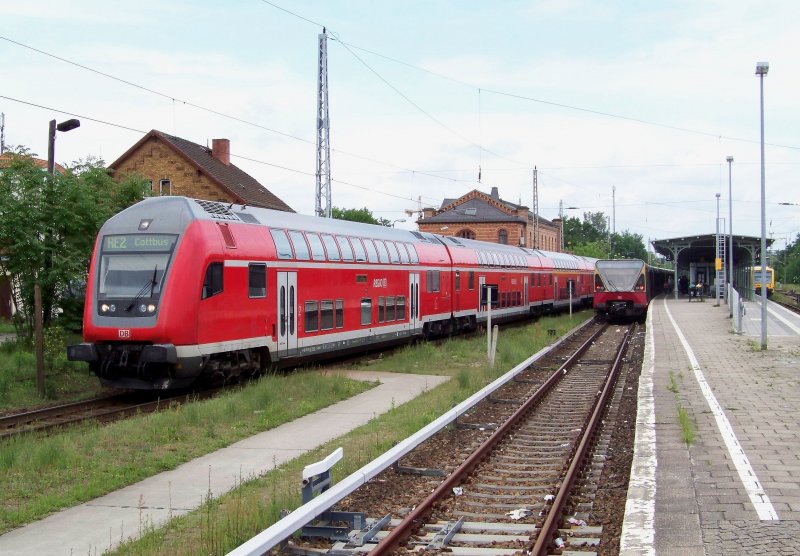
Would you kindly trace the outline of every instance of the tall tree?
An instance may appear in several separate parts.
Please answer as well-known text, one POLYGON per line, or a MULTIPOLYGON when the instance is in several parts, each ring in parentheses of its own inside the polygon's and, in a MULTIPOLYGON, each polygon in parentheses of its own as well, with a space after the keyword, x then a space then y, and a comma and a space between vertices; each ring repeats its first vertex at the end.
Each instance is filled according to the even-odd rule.
POLYGON ((381 217, 378 218, 374 217, 371 211, 365 207, 360 209, 345 209, 336 207, 332 207, 332 217, 336 219, 380 225, 388 227, 393 226, 391 221, 381 217))
POLYGON ((612 235, 611 244, 611 252, 613 258, 636 258, 647 261, 647 251, 643 240, 643 236, 639 234, 635 234, 626 230, 621 233, 612 235))
POLYGON ((20 288, 15 297, 19 335, 30 337, 33 329, 33 291, 35 283, 41 287, 44 323, 49 323, 65 289, 72 283, 85 281, 95 237, 102 223, 116 212, 143 198, 147 191, 146 181, 140 177, 130 177, 116 183, 107 172, 101 160, 93 159, 77 162, 69 166, 64 174, 49 175, 37 165, 27 148, 15 148, 9 164, 0 171, 0 252, 3 256, 1 271, 5 271, 20 288))

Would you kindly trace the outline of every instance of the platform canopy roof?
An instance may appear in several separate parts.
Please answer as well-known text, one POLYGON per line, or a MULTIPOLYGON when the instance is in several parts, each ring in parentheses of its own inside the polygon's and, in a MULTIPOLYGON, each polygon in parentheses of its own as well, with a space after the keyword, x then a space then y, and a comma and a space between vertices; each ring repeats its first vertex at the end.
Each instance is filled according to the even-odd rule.
MULTIPOLYGON (((692 235, 681 237, 655 240, 651 243, 656 252, 666 257, 667 260, 674 260, 676 251, 678 254, 678 267, 688 267, 690 262, 714 261, 716 256, 715 245, 716 234, 706 234, 704 235, 692 235)), ((754 259, 758 261, 760 246, 760 237, 740 235, 733 234, 733 262, 735 267, 751 265, 754 259)), ((775 241, 767 237, 766 242, 768 248, 775 241)), ((728 235, 723 235, 727 245, 728 235)))

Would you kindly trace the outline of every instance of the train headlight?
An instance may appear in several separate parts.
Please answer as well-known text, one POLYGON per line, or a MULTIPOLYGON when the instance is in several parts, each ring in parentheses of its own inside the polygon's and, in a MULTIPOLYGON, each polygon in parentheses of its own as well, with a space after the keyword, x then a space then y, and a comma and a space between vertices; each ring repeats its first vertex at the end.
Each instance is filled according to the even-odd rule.
POLYGON ((155 304, 149 304, 147 307, 147 312, 150 313, 154 313, 154 312, 156 308, 155 304))
POLYGON ((109 312, 110 308, 111 307, 107 304, 102 304, 100 308, 102 313, 109 312))

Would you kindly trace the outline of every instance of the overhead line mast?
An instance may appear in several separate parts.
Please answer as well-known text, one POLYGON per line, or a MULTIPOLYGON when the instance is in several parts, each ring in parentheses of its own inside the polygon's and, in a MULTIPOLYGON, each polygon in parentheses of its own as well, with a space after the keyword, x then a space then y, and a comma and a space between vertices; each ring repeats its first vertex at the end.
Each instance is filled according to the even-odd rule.
POLYGON ((330 139, 328 91, 327 56, 327 39, 326 30, 323 26, 323 32, 318 35, 319 42, 318 73, 317 118, 317 152, 315 216, 331 218, 332 214, 331 183, 330 156, 330 139))

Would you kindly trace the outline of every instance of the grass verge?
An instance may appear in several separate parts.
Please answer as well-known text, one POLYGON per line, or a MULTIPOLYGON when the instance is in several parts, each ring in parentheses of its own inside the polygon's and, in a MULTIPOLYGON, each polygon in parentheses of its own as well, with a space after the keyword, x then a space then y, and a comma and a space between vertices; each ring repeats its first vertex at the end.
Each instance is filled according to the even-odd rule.
POLYGON ((547 329, 557 329, 559 336, 584 320, 589 312, 545 318, 524 327, 511 327, 500 330, 496 365, 492 369, 486 362, 486 337, 457 338, 438 345, 424 343, 407 347, 388 357, 378 357, 369 363, 369 369, 449 375, 455 378, 375 418, 367 424, 279 467, 259 478, 244 482, 240 487, 217 499, 208 498, 200 508, 184 516, 170 520, 164 527, 154 529, 148 524, 139 524, 146 533, 141 539, 120 546, 112 553, 125 555, 186 554, 222 554, 234 548, 278 520, 281 509, 294 509, 300 505, 300 474, 304 466, 322 459, 339 446, 344 447, 344 459, 333 468, 334 481, 340 480, 386 451, 396 442, 409 436, 553 340, 547 333, 547 329))
POLYGON ((269 375, 248 387, 214 399, 171 408, 156 414, 145 415, 105 426, 83 425, 49 437, 33 434, 0 441, 0 532, 41 518, 57 510, 84 502, 223 447, 236 441, 312 412, 370 388, 367 383, 334 376, 324 377, 312 372, 298 372, 286 375, 269 375))
MULTIPOLYGON (((43 399, 37 390, 35 353, 33 345, 13 339, 0 342, 0 411, 9 411, 40 406, 47 403, 73 401, 89 398, 99 394, 102 390, 98 380, 89 370, 85 363, 69 362, 66 358, 66 335, 59 327, 51 327, 45 331, 44 359, 45 365, 45 395, 43 399)), ((14 332, 13 327, 6 323, 6 328, 11 327, 10 333, 14 332)))

